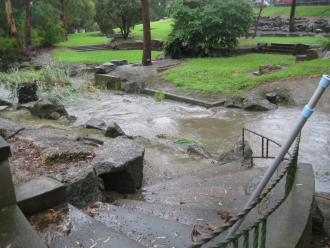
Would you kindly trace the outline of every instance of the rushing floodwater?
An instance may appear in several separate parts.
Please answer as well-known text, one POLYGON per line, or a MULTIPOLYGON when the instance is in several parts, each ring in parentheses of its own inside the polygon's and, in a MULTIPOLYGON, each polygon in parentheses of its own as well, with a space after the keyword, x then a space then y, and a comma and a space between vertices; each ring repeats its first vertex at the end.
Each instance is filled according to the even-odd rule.
MULTIPOLYGON (((150 97, 126 95, 121 96, 110 94, 101 95, 94 99, 79 99, 66 104, 70 113, 79 117, 76 125, 81 125, 91 117, 99 118, 108 121, 112 120, 118 122, 121 127, 130 135, 138 135, 150 138, 154 138, 158 134, 165 134, 168 136, 178 138, 187 138, 200 141, 204 144, 209 151, 215 155, 219 154, 241 138, 241 129, 245 127, 258 132, 283 144, 283 142, 298 118, 301 111, 301 107, 281 107, 275 111, 267 112, 248 112, 234 109, 218 108, 214 110, 208 110, 204 108, 168 101, 156 102, 150 97)), ((312 163, 314 167, 316 176, 316 190, 330 192, 330 115, 326 108, 315 113, 303 130, 301 146, 300 161, 312 163)), ((260 146, 260 141, 253 146, 260 146)))
MULTIPOLYGON (((260 133, 281 143, 284 141, 300 114, 302 107, 281 107, 275 111, 265 112, 249 112, 233 109, 219 108, 210 110, 200 107, 183 104, 171 101, 156 102, 152 97, 129 95, 116 95, 107 93, 88 97, 77 97, 65 103, 70 114, 77 116, 79 120, 73 125, 82 125, 91 117, 99 118, 108 121, 116 121, 124 130, 127 134, 137 136, 137 135, 152 138, 159 134, 165 134, 170 137, 177 138, 188 138, 202 142, 212 154, 217 155, 227 149, 241 137, 241 129, 245 127, 260 133)), ((327 104, 318 109, 303 130, 300 157, 300 161, 313 164, 316 176, 316 191, 330 192, 330 108, 327 104)), ((260 141, 251 143, 254 148, 260 148, 260 141)), ((6 95, 4 91, 0 89, 0 97, 6 95)))

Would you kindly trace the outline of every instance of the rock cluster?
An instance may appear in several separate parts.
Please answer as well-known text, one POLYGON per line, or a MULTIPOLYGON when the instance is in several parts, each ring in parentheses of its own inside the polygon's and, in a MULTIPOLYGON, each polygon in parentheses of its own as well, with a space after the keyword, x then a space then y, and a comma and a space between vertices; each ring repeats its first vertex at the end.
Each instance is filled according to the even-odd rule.
MULTIPOLYGON (((296 27, 296 31, 301 32, 311 32, 315 33, 326 32, 330 32, 330 24, 327 20, 323 19, 315 20, 311 20, 307 18, 300 17, 295 19, 296 27)), ((289 30, 289 19, 285 19, 278 16, 273 17, 265 16, 260 19, 258 26, 259 26, 259 31, 270 32, 288 32, 289 30)))

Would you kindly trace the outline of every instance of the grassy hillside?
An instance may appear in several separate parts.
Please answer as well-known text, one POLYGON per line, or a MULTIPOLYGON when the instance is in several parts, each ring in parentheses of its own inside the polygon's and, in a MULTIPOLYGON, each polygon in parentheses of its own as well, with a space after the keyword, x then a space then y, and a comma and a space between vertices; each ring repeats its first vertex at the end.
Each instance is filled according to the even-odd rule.
POLYGON ((107 38, 99 32, 89 32, 85 33, 71 34, 68 36, 68 41, 66 41, 56 44, 56 46, 61 47, 80 46, 91 45, 106 44, 110 40, 107 38))
MULTIPOLYGON (((330 7, 328 6, 297 6, 296 13, 297 16, 314 17, 330 17, 330 7)), ((263 14, 264 16, 268 16, 285 15, 289 17, 290 11, 290 7, 268 7, 264 9, 263 14)))
POLYGON ((315 75, 320 75, 327 72, 330 64, 330 59, 321 59, 298 63, 295 63, 295 57, 287 55, 261 54, 247 54, 249 55, 238 56, 227 58, 204 58, 188 59, 184 65, 165 72, 164 79, 178 86, 187 89, 208 92, 233 93, 245 89, 252 88, 263 82, 271 81, 293 77, 299 77, 315 75), (259 76, 253 76, 252 72, 257 71, 259 66, 264 64, 271 64, 282 65, 284 69, 275 73, 259 76))
MULTIPOLYGON (((55 60, 64 62, 87 63, 101 63, 108 62, 115 59, 125 59, 129 62, 137 62, 141 61, 142 57, 142 50, 122 50, 112 51, 114 50, 96 51, 82 52, 65 49, 57 49, 53 52, 52 56, 55 60)), ((161 53, 159 52, 153 52, 151 57, 155 58, 161 53)))

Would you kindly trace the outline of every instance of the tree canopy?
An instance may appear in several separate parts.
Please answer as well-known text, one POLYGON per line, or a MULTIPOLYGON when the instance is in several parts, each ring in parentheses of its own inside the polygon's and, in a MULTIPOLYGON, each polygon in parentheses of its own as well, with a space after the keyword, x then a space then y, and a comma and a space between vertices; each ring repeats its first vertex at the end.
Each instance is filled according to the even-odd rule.
POLYGON ((167 54, 177 58, 185 54, 196 56, 210 56, 222 54, 227 54, 237 46, 238 42, 238 38, 246 34, 250 27, 253 20, 253 9, 250 1, 246 0, 229 0, 225 1, 221 0, 174 0, 169 9, 171 15, 174 19, 174 25, 165 48, 167 54))

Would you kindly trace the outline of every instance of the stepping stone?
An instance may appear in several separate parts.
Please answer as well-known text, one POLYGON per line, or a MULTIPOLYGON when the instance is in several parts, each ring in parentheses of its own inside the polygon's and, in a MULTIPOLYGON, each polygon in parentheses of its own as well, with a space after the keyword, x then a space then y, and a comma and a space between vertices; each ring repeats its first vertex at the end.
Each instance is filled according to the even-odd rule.
POLYGON ((88 216, 76 208, 70 205, 69 208, 69 218, 73 227, 70 233, 66 236, 56 237, 51 245, 52 248, 77 247, 84 247, 88 248, 92 247, 103 248, 141 248, 143 247, 136 242, 108 227, 104 224, 88 216))
POLYGON ((64 185, 56 180, 48 177, 42 177, 33 180, 21 185, 16 188, 16 196, 18 204, 22 211, 27 215, 31 215, 36 214, 44 210, 48 209, 66 202, 66 189, 64 185))

